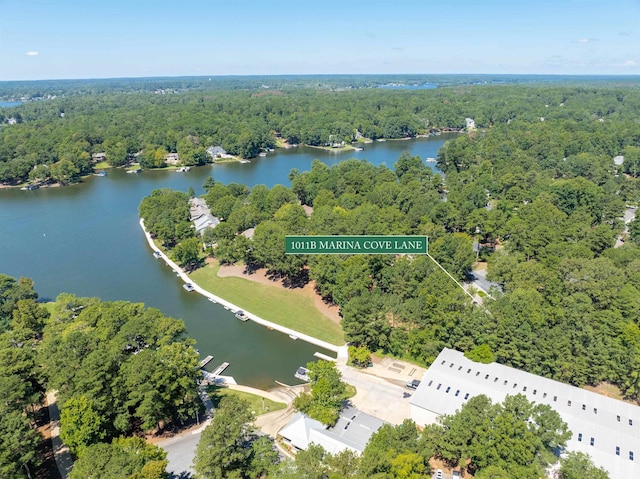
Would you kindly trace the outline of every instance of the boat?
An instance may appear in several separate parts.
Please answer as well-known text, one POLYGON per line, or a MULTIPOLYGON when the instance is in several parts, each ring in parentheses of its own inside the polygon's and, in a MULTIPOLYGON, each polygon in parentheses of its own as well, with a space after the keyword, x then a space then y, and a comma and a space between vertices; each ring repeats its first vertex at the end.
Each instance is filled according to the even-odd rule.
POLYGON ((103 177, 107 176, 107 172, 106 171, 102 171, 100 172, 94 173, 94 176, 103 177))
POLYGON ((235 314, 235 316, 236 318, 241 320, 242 321, 246 321, 249 319, 245 312, 242 310, 238 310, 235 314))
POLYGON ((212 298, 208 298, 209 301, 215 304, 218 302, 216 300, 212 298))
POLYGON ((181 167, 175 170, 177 172, 186 172, 190 171, 190 167, 186 166, 188 167, 181 167))
POLYGON ((294 340, 297 340, 298 338, 298 337, 292 334, 290 334, 289 337, 294 340))
POLYGON ((186 291, 191 292, 195 290, 194 286, 190 283, 185 283, 183 286, 183 287, 186 291))
POLYGON ((429 163, 435 163, 438 161, 434 158, 430 157, 426 159, 426 162, 429 163))
POLYGON ((303 381, 307 382, 311 381, 308 375, 308 369, 304 367, 299 367, 296 371, 294 375, 294 377, 303 381))
POLYGON ((161 253, 158 251, 154 251, 153 255, 156 259, 161 258, 161 253))
POLYGON ((263 152, 259 153, 259 156, 262 157, 266 157, 267 155, 267 153, 266 152, 263 152))
POLYGON ((39 188, 39 186, 34 184, 31 184, 20 188, 20 190, 25 191, 30 191, 35 190, 39 188))
POLYGON ((132 174, 138 173, 142 171, 142 168, 139 168, 135 169, 129 170, 125 173, 132 174))
POLYGON ((357 151, 362 151, 365 149, 362 147, 354 147, 354 150, 357 151))

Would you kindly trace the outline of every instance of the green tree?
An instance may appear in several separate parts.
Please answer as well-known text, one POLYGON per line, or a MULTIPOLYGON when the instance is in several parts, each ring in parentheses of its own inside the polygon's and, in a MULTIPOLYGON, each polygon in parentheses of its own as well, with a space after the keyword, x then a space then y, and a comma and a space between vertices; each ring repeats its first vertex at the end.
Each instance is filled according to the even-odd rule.
POLYGON ((325 424, 330 425, 335 424, 339 417, 339 412, 344 406, 344 401, 347 397, 347 392, 346 385, 341 379, 341 374, 332 362, 321 360, 320 361, 308 363, 307 367, 311 385, 311 394, 304 393, 294 400, 293 406, 313 418, 325 424))
POLYGON ((76 456, 81 457, 88 446, 104 439, 107 435, 106 424, 102 415, 96 408, 95 402, 83 395, 78 397, 73 397, 67 401, 65 403, 61 410, 60 423, 60 435, 61 439, 70 449, 76 456))
POLYGON ((589 455, 579 452, 569 452, 560 462, 561 465, 559 473, 559 479, 609 479, 609 475, 605 470, 594 465, 589 455))
POLYGON ((9 408, 0 404, 0 476, 4 478, 17 479, 22 479, 26 476, 31 478, 31 473, 35 467, 39 465, 40 459, 36 449, 42 439, 37 432, 30 427, 29 420, 20 409, 9 408))
POLYGON ((490 347, 486 344, 482 344, 465 353, 464 352, 465 357, 473 361, 485 364, 491 363, 495 361, 494 355, 490 347))
POLYGON ((221 400, 210 425, 205 428, 198 444, 193 464, 198 476, 215 479, 222 479, 233 476, 241 477, 249 467, 251 455, 250 441, 252 434, 252 426, 253 418, 247 402, 234 395, 226 396, 221 400))
POLYGON ((50 171, 51 177, 56 181, 62 185, 65 185, 71 182, 76 180, 79 172, 78 168, 69 160, 61 160, 51 166, 50 171))
POLYGON ((364 346, 349 346, 349 358, 351 363, 356 366, 363 368, 369 366, 371 363, 371 354, 369 350, 364 346))
POLYGON ((156 445, 146 443, 144 439, 136 437, 127 438, 121 437, 114 440, 110 443, 98 443, 88 447, 83 455, 75 462, 68 479, 84 479, 94 477, 102 479, 166 479, 168 475, 166 469, 168 462, 166 458, 166 452, 156 445))
POLYGON ((251 443, 251 454, 249 458, 249 464, 246 473, 247 477, 255 478, 268 477, 272 475, 277 468, 277 464, 279 460, 279 455, 273 444, 272 439, 266 436, 261 436, 251 443))
POLYGON ((174 260, 182 267, 192 270, 197 266, 200 261, 200 256, 202 248, 202 244, 200 238, 194 238, 196 237, 186 239, 181 242, 173 249, 172 254, 174 260))

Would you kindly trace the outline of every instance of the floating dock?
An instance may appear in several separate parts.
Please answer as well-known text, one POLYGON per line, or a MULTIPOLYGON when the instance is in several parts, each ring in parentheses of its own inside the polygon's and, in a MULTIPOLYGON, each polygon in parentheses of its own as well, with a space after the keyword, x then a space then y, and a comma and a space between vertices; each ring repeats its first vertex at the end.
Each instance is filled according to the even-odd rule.
POLYGON ((213 356, 211 355, 209 355, 199 362, 199 367, 202 368, 212 360, 213 360, 213 356))
POLYGON ((333 362, 337 362, 337 358, 334 358, 325 354, 319 352, 315 352, 313 356, 323 360, 333 362))
POLYGON ((211 374, 214 376, 219 376, 229 365, 229 363, 228 362, 224 362, 214 371, 211 374))

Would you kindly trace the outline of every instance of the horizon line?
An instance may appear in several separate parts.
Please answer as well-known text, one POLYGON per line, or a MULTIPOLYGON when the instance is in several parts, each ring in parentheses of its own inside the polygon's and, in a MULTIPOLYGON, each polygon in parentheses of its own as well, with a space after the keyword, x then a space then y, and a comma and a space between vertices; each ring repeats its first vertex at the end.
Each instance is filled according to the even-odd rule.
POLYGON ((618 77, 631 78, 635 77, 640 78, 640 74, 613 73, 609 74, 597 73, 283 73, 281 74, 208 74, 186 75, 128 76, 100 77, 83 77, 28 79, 0 80, 0 83, 30 83, 52 81, 91 81, 157 79, 214 78, 271 78, 294 77, 341 77, 350 76, 361 77, 376 76, 380 77, 389 76, 483 76, 499 76, 508 77, 512 76, 527 77, 596 77, 605 78, 618 77))

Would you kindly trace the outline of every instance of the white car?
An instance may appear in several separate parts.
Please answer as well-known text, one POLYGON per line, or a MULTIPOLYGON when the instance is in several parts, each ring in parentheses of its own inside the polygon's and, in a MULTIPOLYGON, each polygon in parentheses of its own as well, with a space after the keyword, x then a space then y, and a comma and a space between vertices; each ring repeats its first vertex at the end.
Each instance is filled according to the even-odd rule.
POLYGON ((435 477, 437 479, 443 479, 443 471, 441 469, 437 469, 435 477))

